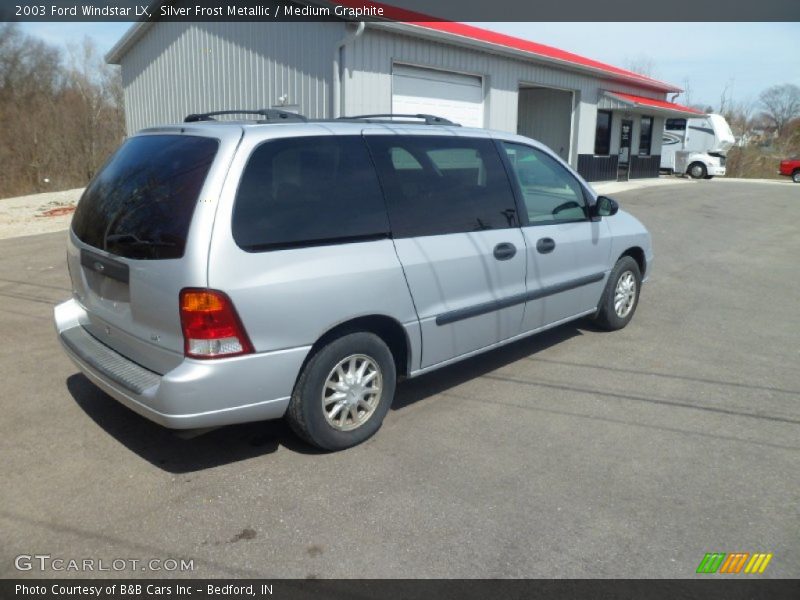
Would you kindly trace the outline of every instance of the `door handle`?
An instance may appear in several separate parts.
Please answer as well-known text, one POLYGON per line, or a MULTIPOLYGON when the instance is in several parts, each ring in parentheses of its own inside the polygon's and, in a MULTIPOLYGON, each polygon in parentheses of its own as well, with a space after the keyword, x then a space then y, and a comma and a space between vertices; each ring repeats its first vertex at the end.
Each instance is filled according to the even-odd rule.
POLYGON ((496 259, 501 261, 508 260, 515 256, 517 250, 515 246, 511 243, 498 243, 494 249, 493 254, 496 259))
POLYGON ((551 238, 542 238, 537 241, 536 248, 539 253, 546 254, 552 252, 555 248, 556 245, 554 240, 551 238))

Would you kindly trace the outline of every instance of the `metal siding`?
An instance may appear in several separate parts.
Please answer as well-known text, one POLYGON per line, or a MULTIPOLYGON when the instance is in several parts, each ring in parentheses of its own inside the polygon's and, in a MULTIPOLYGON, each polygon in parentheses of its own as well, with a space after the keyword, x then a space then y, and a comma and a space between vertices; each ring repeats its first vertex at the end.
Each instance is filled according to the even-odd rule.
POLYGON ((153 25, 122 59, 122 73, 125 96, 127 129, 131 133, 145 127, 180 121, 189 113, 234 108, 267 108, 276 104, 282 94, 288 95, 287 104, 298 105, 301 112, 312 118, 330 117, 329 91, 332 83, 333 52, 337 42, 345 35, 345 23, 305 23, 213 22, 201 23, 159 22, 153 25))
POLYGON ((578 92, 573 125, 575 132, 571 161, 574 165, 578 154, 593 154, 597 103, 601 90, 612 90, 660 99, 664 99, 664 94, 551 66, 430 40, 368 27, 366 31, 349 47, 344 60, 353 75, 345 83, 344 114, 382 113, 391 111, 391 74, 393 62, 450 70, 485 77, 486 127, 517 133, 518 90, 522 83, 578 92))
MULTIPOLYGON (((213 22, 203 23, 159 22, 153 24, 121 59, 128 132, 149 126, 179 121, 188 113, 229 108, 257 108, 273 106, 281 94, 288 94, 288 104, 298 104, 300 111, 312 118, 330 118, 334 48, 347 32, 345 22, 289 22, 273 23, 243 22, 213 22)), ((489 52, 378 29, 368 24, 364 33, 343 50, 344 115, 391 111, 392 62, 445 69, 484 77, 486 127, 516 133, 519 85, 529 84, 578 92, 573 119, 573 144, 571 161, 574 165, 578 154, 593 153, 597 102, 602 89, 664 99, 664 94, 552 66, 489 52)))
POLYGON ((665 117, 655 116, 653 121, 651 155, 660 155, 661 153, 665 121, 665 117))
POLYGON ((610 154, 619 155, 620 150, 621 124, 623 120, 633 120, 635 115, 614 111, 612 115, 610 149, 610 154))
POLYGON ((631 140, 630 157, 638 155, 640 139, 641 115, 637 114, 631 117, 633 122, 633 126, 631 134, 631 140))
POLYGON ((573 158, 570 164, 577 164, 577 156, 584 154, 594 154, 596 130, 597 108, 596 104, 585 100, 582 93, 577 100, 575 120, 576 141, 573 147, 573 158), (580 122, 581 126, 576 125, 580 122))

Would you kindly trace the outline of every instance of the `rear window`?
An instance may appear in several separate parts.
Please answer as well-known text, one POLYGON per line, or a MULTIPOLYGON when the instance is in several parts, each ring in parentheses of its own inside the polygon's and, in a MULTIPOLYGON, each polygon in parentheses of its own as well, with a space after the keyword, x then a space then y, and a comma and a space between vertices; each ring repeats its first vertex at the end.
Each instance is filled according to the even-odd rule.
POLYGON ((72 223, 72 228, 77 237, 85 243, 119 256, 137 259, 172 259, 183 257, 190 223, 201 190, 219 145, 217 140, 204 137, 177 135, 151 135, 131 138, 122 145, 86 189, 78 205, 72 223))
POLYGON ((251 251, 348 241, 362 241, 388 235, 389 229, 385 206, 377 177, 362 139, 358 136, 310 136, 269 141, 256 148, 249 159, 241 179, 235 203, 232 225, 233 237, 241 248, 251 251))

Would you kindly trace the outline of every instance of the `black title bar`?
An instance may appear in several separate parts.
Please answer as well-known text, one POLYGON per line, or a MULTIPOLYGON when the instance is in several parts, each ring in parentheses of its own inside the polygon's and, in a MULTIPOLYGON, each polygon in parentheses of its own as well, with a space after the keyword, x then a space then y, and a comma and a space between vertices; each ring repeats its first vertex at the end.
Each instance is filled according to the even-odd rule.
MULTIPOLYGON (((367 20, 382 19, 413 22, 422 20, 475 21, 597 22, 638 21, 677 22, 685 21, 710 22, 733 22, 800 21, 800 0, 726 0, 722 2, 699 2, 695 0, 671 0, 667 2, 655 2, 643 0, 567 0, 555 2, 551 0, 440 0, 434 3, 429 0, 393 0, 389 3, 355 0, 328 1, 316 0, 305 2, 242 0, 103 0, 99 1, 63 0, 4 0, 0 9, 0 21, 95 22, 157 20, 180 21, 315 21, 333 19, 367 20)), ((703 40, 694 40, 699 46, 703 40)))
POLYGON ((595 600, 662 600, 711 600, 722 599, 779 600, 800 598, 800 580, 716 579, 712 577, 689 580, 287 580, 105 580, 98 579, 68 580, 0 580, 0 598, 6 600, 27 598, 61 600, 85 600, 92 597, 101 600, 156 600, 182 598, 232 600, 294 600, 349 599, 414 600, 418 599, 461 600, 500 598, 505 600, 530 599, 591 598, 595 600))

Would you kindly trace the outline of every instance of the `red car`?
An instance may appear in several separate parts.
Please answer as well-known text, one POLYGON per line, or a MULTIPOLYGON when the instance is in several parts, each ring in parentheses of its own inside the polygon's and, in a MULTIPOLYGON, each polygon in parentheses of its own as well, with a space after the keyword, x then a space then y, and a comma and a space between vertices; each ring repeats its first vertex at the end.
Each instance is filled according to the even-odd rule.
POLYGON ((797 157, 781 161, 779 173, 785 176, 790 176, 795 183, 800 183, 800 157, 797 157))

